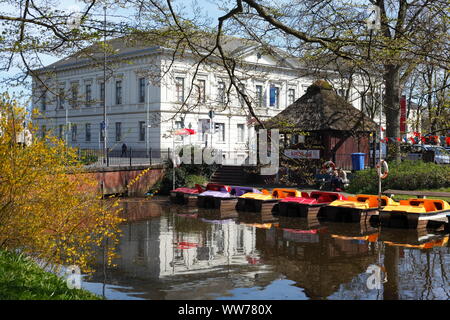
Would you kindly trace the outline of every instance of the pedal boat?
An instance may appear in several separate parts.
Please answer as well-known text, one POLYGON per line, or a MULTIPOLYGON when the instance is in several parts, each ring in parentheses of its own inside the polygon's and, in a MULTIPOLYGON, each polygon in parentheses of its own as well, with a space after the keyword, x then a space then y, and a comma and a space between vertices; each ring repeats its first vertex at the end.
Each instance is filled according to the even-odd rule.
MULTIPOLYGON (((327 221, 340 222, 368 223, 372 216, 378 216, 379 210, 378 195, 370 195, 360 194, 355 196, 349 196, 347 200, 335 200, 322 209, 318 217, 327 221)), ((381 207, 390 206, 396 206, 399 204, 386 196, 381 196, 381 207)))
POLYGON ((261 191, 255 188, 249 187, 236 186, 232 186, 228 196, 224 194, 217 196, 213 197, 214 204, 213 205, 213 209, 221 210, 222 211, 235 210, 237 202, 239 197, 247 193, 261 194, 261 191))
POLYGON ((205 191, 204 187, 200 186, 201 185, 196 184, 194 188, 181 187, 170 191, 170 202, 176 204, 188 205, 192 205, 196 204, 196 198, 198 194, 203 192, 205 191))
POLYGON ((231 187, 226 185, 218 184, 208 184, 207 189, 203 192, 197 195, 197 204, 198 208, 209 209, 213 209, 214 207, 214 198, 219 197, 230 197, 230 195, 231 187))
POLYGON ((414 229, 425 229, 435 222, 442 220, 443 224, 447 217, 450 213, 450 204, 443 200, 439 199, 430 199, 414 198, 416 199, 400 200, 399 205, 393 206, 389 205, 384 207, 380 212, 379 220, 382 227, 414 229))
POLYGON ((313 217, 317 217, 321 209, 332 202, 336 200, 348 200, 345 196, 335 192, 330 192, 314 191, 309 194, 306 192, 302 192, 300 197, 287 197, 279 201, 279 202, 274 208, 274 215, 284 216, 291 217, 300 217, 304 218, 313 217))
POLYGON ((238 198, 238 201, 236 206, 236 210, 241 211, 251 212, 272 213, 273 206, 276 204, 282 199, 289 197, 301 197, 301 192, 297 190, 293 189, 275 188, 270 192, 264 189, 263 189, 261 193, 256 193, 250 192, 243 195, 238 198))

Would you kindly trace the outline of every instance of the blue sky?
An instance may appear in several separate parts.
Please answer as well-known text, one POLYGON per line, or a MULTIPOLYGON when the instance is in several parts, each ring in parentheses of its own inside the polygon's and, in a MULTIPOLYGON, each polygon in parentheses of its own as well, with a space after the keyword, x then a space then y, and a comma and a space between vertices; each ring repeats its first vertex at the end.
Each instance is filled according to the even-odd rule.
MULTIPOLYGON (((193 14, 192 9, 192 4, 197 3, 212 20, 215 25, 217 22, 217 18, 222 14, 217 3, 221 6, 227 5, 228 1, 202 0, 194 1, 196 0, 184 1, 175 1, 175 5, 183 4, 187 11, 182 13, 189 15, 193 14)), ((2 84, 0 87, 0 92, 4 92, 7 91, 11 96, 15 96, 23 103, 27 103, 31 93, 30 86, 30 79, 28 79, 28 84, 24 86, 13 87, 2 84)), ((70 12, 79 11, 85 9, 86 4, 79 0, 62 0, 57 2, 59 3, 58 9, 70 12)), ((117 10, 109 9, 107 12, 107 21, 115 21, 126 20, 132 11, 129 9, 123 9, 117 10)), ((59 57, 41 54, 40 58, 44 65, 48 65, 60 59, 59 57)), ((19 73, 21 69, 14 67, 7 72, 0 72, 0 81, 6 78, 19 73)), ((20 13, 15 8, 11 6, 5 6, 0 9, 3 14, 16 15, 20 13)), ((95 13, 103 16, 103 10, 102 10, 96 12, 95 13)))

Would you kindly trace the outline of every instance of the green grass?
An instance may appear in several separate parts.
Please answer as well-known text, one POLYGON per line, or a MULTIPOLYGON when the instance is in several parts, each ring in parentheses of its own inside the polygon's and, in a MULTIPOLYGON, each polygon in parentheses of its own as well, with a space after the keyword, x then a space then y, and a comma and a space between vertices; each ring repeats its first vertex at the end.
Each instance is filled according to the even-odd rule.
MULTIPOLYGON (((402 200, 413 198, 417 198, 413 195, 396 195, 393 197, 395 201, 402 200)), ((450 192, 450 188, 440 188, 438 189, 430 189, 425 190, 423 189, 417 191, 441 192, 450 192)), ((426 198, 440 199, 444 200, 450 203, 450 198, 448 197, 428 197, 426 198)))
POLYGON ((96 300, 102 298, 82 289, 69 289, 64 279, 43 270, 34 262, 21 254, 15 254, 4 250, 0 250, 0 300, 96 300))

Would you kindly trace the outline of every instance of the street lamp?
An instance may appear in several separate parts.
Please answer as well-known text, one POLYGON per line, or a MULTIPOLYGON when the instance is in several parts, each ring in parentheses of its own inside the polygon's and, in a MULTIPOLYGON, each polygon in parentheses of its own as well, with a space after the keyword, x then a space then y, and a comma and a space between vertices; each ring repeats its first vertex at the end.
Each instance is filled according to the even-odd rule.
POLYGON ((149 132, 151 127, 150 122, 150 84, 150 78, 148 79, 147 90, 147 104, 146 102, 147 108, 146 129, 146 145, 147 157, 150 157, 149 150, 150 146, 149 148, 150 141, 149 140, 149 132))
POLYGON ((104 13, 104 28, 103 59, 103 87, 104 87, 102 100, 103 98, 103 122, 102 126, 103 132, 103 154, 104 152, 103 162, 106 163, 107 153, 107 126, 106 105, 106 6, 103 7, 104 13))

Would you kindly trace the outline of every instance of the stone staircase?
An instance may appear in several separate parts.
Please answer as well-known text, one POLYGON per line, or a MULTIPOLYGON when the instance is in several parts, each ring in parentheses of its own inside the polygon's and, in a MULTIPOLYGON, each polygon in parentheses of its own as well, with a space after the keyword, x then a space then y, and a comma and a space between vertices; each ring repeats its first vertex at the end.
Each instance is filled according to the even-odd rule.
POLYGON ((213 175, 210 182, 236 186, 243 185, 247 183, 247 175, 242 166, 228 166, 224 165, 219 168, 213 175))

